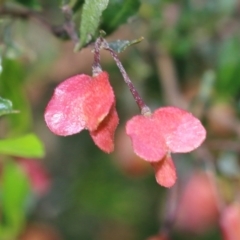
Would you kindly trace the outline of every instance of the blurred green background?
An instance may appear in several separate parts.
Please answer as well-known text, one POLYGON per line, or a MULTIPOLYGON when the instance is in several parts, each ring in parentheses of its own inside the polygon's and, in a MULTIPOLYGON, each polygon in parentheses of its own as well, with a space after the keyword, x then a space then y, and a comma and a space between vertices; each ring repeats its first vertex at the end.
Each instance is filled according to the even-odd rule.
MULTIPOLYGON (((103 15, 100 28, 106 31, 108 41, 123 39, 133 40, 143 36, 145 40, 120 54, 120 58, 134 84, 152 110, 168 104, 189 110, 202 121, 208 132, 208 136, 203 146, 190 154, 172 156, 177 167, 178 179, 176 186, 169 190, 157 185, 153 171, 147 163, 135 156, 131 149, 129 140, 124 133, 124 126, 127 120, 140 112, 108 52, 101 52, 101 65, 110 75, 110 80, 115 92, 120 120, 116 135, 116 147, 114 153, 108 155, 100 151, 91 140, 87 131, 68 137, 57 137, 46 126, 43 116, 45 108, 53 93, 54 88, 62 81, 75 74, 84 73, 91 75, 91 68, 93 61, 92 45, 74 54, 74 43, 61 35, 56 36, 54 29, 64 23, 64 18, 61 8, 62 0, 2 0, 0 4, 0 97, 11 100, 14 109, 21 112, 0 117, 0 146, 1 180, 0 191, 0 239, 41 240, 96 240, 141 240, 166 240, 157 233, 170 232, 169 240, 194 239, 223 239, 219 225, 219 218, 223 205, 239 200, 240 190, 240 163, 239 159, 240 145, 239 139, 240 135, 240 0, 145 0, 139 1, 109 0, 109 7, 103 15), (35 135, 24 141, 7 143, 10 150, 6 150, 4 140, 17 138, 33 132, 35 135), (45 146, 45 157, 43 153, 41 144, 45 146), (189 208, 191 212, 178 210, 189 208), (26 10, 35 12, 30 15, 26 10), (155 234, 157 238, 149 238, 155 234), (1 139, 3 146, 1 151, 1 139)), ((83 1, 67 1, 74 10, 74 20, 78 29, 83 1)))

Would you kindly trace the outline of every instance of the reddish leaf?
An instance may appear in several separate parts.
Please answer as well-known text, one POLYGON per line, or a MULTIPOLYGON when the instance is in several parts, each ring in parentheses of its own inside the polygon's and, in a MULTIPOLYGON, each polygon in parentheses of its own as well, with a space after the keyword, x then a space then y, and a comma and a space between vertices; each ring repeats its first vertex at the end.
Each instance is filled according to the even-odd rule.
POLYGON ((165 143, 165 141, 160 131, 159 130, 160 126, 159 128, 158 120, 152 116, 135 116, 127 122, 126 127, 126 132, 130 137, 131 138, 134 151, 137 155, 146 160, 151 162, 155 162, 158 161, 164 157, 167 151, 167 147, 165 143))
POLYGON ((109 114, 101 123, 97 129, 97 130, 89 132, 95 144, 102 150, 108 153, 112 152, 114 149, 114 134, 117 126, 119 122, 119 120, 117 112, 115 106, 113 106, 109 114))
POLYGON ((85 128, 85 115, 84 117, 82 106, 85 95, 85 91, 88 85, 92 79, 90 76, 83 74, 77 75, 70 78, 59 84, 57 88, 55 89, 54 94, 47 106, 45 113, 45 120, 47 125, 52 132, 58 135, 66 136, 74 134, 79 132, 85 128))
POLYGON ((92 80, 85 91, 84 101, 83 106, 83 113, 85 117, 86 127, 87 129, 91 131, 96 130, 98 126, 108 114, 115 100, 114 99, 114 94, 111 86, 109 82, 108 75, 106 72, 102 72, 92 78, 92 80))
POLYGON ((235 240, 240 239, 240 203, 238 202, 235 203, 225 208, 222 214, 220 222, 221 229, 223 233, 224 240, 235 240))
POLYGON ((171 152, 178 152, 180 153, 189 152, 195 149, 200 146, 206 137, 206 129, 202 126, 201 122, 190 113, 181 109, 174 107, 165 107, 157 110, 153 113, 154 118, 158 119, 160 126, 160 131, 164 137, 168 147, 171 152))
POLYGON ((155 172, 156 181, 161 185, 165 187, 172 187, 175 183, 177 178, 176 174, 176 170, 172 159, 170 155, 171 154, 166 154, 166 156, 161 160, 152 164, 153 168, 154 168, 155 172))

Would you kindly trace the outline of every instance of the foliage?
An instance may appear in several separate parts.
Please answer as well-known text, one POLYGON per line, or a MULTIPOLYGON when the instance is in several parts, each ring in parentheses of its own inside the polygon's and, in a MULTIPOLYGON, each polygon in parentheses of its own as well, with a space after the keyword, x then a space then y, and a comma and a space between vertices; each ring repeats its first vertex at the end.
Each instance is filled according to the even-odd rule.
POLYGON ((0 140, 0 153, 2 154, 14 156, 29 158, 41 158, 44 156, 44 152, 42 144, 38 138, 33 134, 29 134, 21 137, 8 139, 0 140))
POLYGON ((0 198, 1 213, 0 220, 0 240, 41 238, 46 239, 127 239, 177 239, 221 239, 228 240, 240 238, 238 229, 239 221, 239 199, 240 167, 239 156, 240 112, 239 103, 240 81, 238 81, 240 57, 239 52, 239 0, 223 1, 208 0, 203 1, 111 0, 92 1, 88 0, 0 0, 0 167, 1 171, 0 198), (176 183, 176 188, 164 189, 153 180, 152 167, 158 184, 169 187, 176 183), (120 71, 121 75, 112 64, 112 57, 120 71), (205 143, 198 149, 203 141, 206 137, 205 143), (112 56, 109 60, 106 51, 112 56), (127 87, 123 86, 122 77, 127 87), (44 161, 36 160, 44 157, 44 161))

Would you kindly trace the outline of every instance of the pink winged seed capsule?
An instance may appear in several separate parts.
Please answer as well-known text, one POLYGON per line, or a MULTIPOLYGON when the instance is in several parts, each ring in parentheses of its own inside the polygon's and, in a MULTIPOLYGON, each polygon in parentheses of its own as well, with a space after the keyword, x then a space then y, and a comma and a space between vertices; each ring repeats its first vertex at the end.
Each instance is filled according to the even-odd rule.
POLYGON ((111 109, 109 114, 101 123, 98 128, 94 131, 90 131, 90 134, 94 142, 99 148, 105 152, 109 153, 113 151, 114 149, 114 134, 116 129, 119 122, 119 120, 117 112, 115 106, 112 106, 112 109, 111 109))
POLYGON ((65 136, 77 133, 84 129, 96 130, 98 126, 108 114, 115 100, 113 91, 109 83, 107 72, 101 72, 101 73, 93 77, 83 74, 74 76, 59 84, 56 88, 53 96, 47 106, 45 113, 45 120, 50 130, 55 134, 65 136))
POLYGON ((158 123, 157 119, 156 119, 152 116, 146 117, 141 115, 137 115, 128 121, 126 127, 126 132, 130 137, 131 138, 134 151, 137 155, 147 161, 152 162, 156 162, 163 158, 165 155, 167 151, 167 146, 163 137, 158 129, 157 130, 158 123))
POLYGON ((88 129, 96 145, 105 152, 109 152, 113 151, 113 138, 116 127, 118 123, 118 116, 115 107, 115 98, 113 90, 109 82, 108 74, 106 72, 102 72, 93 77, 83 74, 74 76, 66 80, 58 85, 55 90, 53 96, 47 106, 45 113, 45 121, 50 130, 57 135, 66 136, 78 133, 84 129, 88 129))
POLYGON ((84 129, 86 125, 82 107, 83 102, 85 93, 88 85, 92 79, 90 76, 83 74, 77 75, 69 78, 58 85, 55 90, 53 95, 46 108, 44 116, 47 125, 50 130, 57 135, 64 136, 75 134, 79 132, 84 129))
POLYGON ((156 162, 162 159, 166 154, 168 152, 180 153, 189 152, 199 147, 204 140, 206 136, 206 131, 199 120, 192 115, 192 114, 178 108, 172 107, 165 107, 157 109, 151 116, 145 116, 139 115, 134 117, 128 121, 126 127, 126 131, 132 140, 132 142, 135 153, 144 159, 151 162, 156 162))
POLYGON ((184 110, 174 107, 165 107, 157 109, 154 113, 154 117, 158 119, 160 129, 159 129, 163 136, 165 140, 169 150, 174 153, 184 153, 192 151, 198 147, 202 144, 206 137, 206 131, 202 124, 201 124, 200 120, 195 117, 190 113, 184 110))
POLYGON ((177 177, 176 174, 176 170, 172 159, 170 155, 171 154, 166 154, 166 156, 161 160, 157 162, 152 163, 152 165, 155 171, 155 177, 158 184, 160 185, 168 188, 174 185, 176 181, 177 177))
POLYGON ((140 157, 147 161, 151 162, 155 170, 157 182, 161 185, 168 187, 172 186, 176 180, 175 168, 170 155, 171 152, 176 153, 185 153, 193 150, 200 146, 206 137, 206 131, 199 120, 190 113, 184 110, 174 107, 164 107, 156 110, 153 114, 144 116, 145 115, 138 115, 129 120, 126 125, 126 133, 130 136, 135 153, 140 157), (163 164, 159 162, 164 161, 163 164))
POLYGON ((112 106, 115 105, 115 98, 113 90, 109 82, 109 78, 107 73, 105 72, 101 72, 101 73, 93 77, 92 80, 88 85, 84 95, 83 112, 85 119, 86 124, 86 128, 91 131, 93 131, 97 129, 99 125, 109 113, 111 109, 112 106))

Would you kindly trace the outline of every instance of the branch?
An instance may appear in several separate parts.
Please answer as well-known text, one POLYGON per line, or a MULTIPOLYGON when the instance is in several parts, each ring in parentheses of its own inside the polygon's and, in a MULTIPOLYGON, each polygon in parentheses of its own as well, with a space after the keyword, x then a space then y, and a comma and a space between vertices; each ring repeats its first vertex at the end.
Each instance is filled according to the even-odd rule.
POLYGON ((150 109, 145 103, 135 87, 130 79, 121 62, 118 57, 117 53, 111 48, 110 47, 108 43, 104 40, 103 44, 105 45, 102 47, 106 50, 108 50, 112 56, 122 75, 124 80, 128 87, 132 95, 140 110, 142 115, 149 116, 151 113, 150 109))
POLYGON ((62 9, 63 13, 65 16, 65 22, 63 25, 59 26, 52 25, 39 13, 38 12, 27 9, 16 9, 10 8, 0 7, 0 18, 3 17, 19 18, 24 20, 28 20, 31 19, 36 21, 40 23, 49 31, 55 36, 62 39, 70 39, 74 41, 75 43, 78 39, 77 34, 76 34, 74 25, 69 16, 72 16, 68 9, 64 8, 62 9))
POLYGON ((45 19, 42 15, 37 12, 31 10, 25 9, 16 9, 10 8, 0 7, 0 16, 8 16, 14 18, 18 18, 26 20, 31 19, 29 18, 36 20, 42 24, 50 30, 52 28, 51 26, 45 19))
POLYGON ((210 150, 209 149, 206 144, 204 144, 194 151, 195 156, 202 162, 204 163, 206 170, 207 171, 205 171, 210 181, 212 190, 214 194, 217 205, 218 213, 221 214, 222 210, 223 209, 225 204, 223 199, 222 196, 219 185, 217 181, 217 175, 215 166, 214 161, 214 157, 210 150))
POLYGON ((210 148, 214 150, 223 150, 232 151, 240 153, 240 142, 238 140, 224 139, 211 139, 213 140, 208 140, 206 141, 206 145, 210 148))
POLYGON ((165 206, 165 213, 164 218, 162 224, 162 226, 160 230, 160 234, 165 234, 163 235, 169 236, 175 223, 178 205, 180 194, 180 184, 178 183, 176 183, 168 192, 166 201, 165 206))
POLYGON ((65 17, 65 25, 64 23, 63 27, 66 31, 68 34, 68 35, 72 41, 76 44, 80 41, 79 40, 77 33, 75 29, 75 24, 72 19, 73 17, 72 9, 71 9, 69 5, 66 5, 62 6, 62 11, 65 17))
POLYGON ((189 104, 188 105, 186 101, 183 97, 179 87, 175 69, 173 61, 169 53, 164 48, 158 49, 155 48, 155 53, 158 52, 155 56, 155 60, 156 62, 159 79, 163 89, 163 91, 167 104, 176 106, 185 109, 187 109, 189 104))

